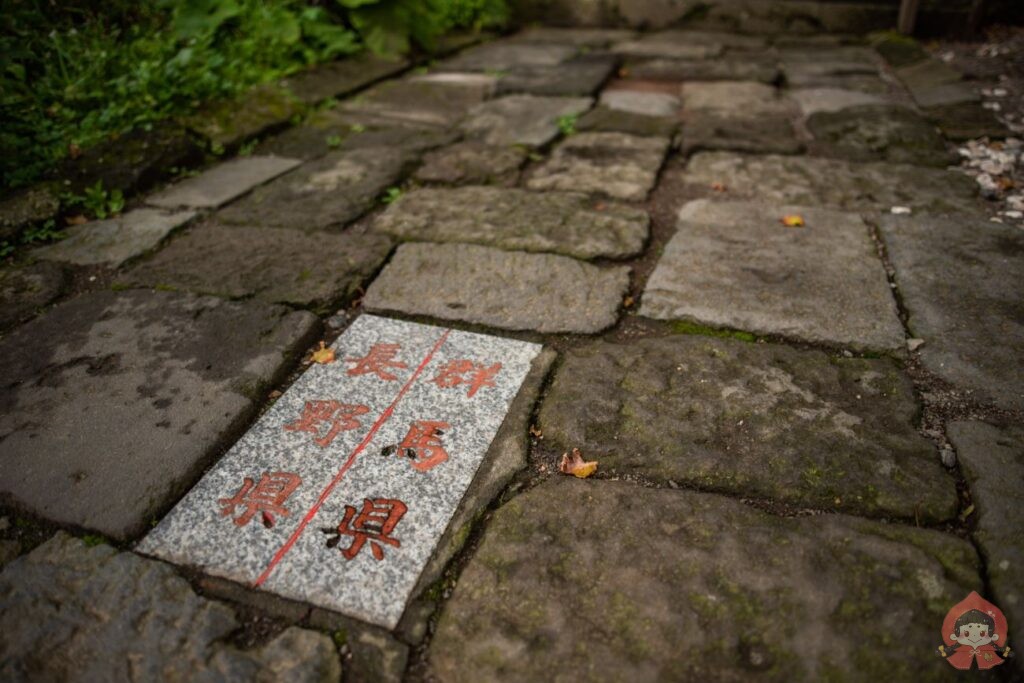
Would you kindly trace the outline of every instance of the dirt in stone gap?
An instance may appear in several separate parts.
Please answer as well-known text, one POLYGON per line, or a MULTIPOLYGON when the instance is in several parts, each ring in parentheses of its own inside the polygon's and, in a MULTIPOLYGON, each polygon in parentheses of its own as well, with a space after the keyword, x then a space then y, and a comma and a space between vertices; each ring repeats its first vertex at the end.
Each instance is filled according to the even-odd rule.
POLYGON ((963 160, 961 167, 978 182, 982 195, 993 203, 996 210, 995 220, 1024 228, 1024 141, 1024 60, 1024 26, 994 26, 987 29, 983 39, 971 42, 939 41, 927 44, 933 55, 964 74, 977 89, 982 98, 982 106, 994 112, 995 116, 1016 136, 1005 141, 971 140, 957 148, 963 160))

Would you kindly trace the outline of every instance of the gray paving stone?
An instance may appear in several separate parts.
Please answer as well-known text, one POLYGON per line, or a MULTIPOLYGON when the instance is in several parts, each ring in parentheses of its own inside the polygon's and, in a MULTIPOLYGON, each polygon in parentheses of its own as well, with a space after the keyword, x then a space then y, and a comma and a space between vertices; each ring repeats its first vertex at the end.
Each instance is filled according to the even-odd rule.
POLYGON ((535 169, 527 182, 527 187, 536 190, 562 190, 604 194, 614 198, 632 201, 643 201, 656 182, 658 172, 668 150, 670 141, 665 138, 635 136, 616 132, 588 132, 570 136, 555 149, 548 160, 535 169))
POLYGON ((560 132, 558 122, 561 117, 572 117, 580 115, 591 107, 593 100, 588 97, 577 98, 559 97, 540 97, 528 95, 509 95, 478 105, 471 111, 461 127, 466 136, 496 146, 511 145, 542 146, 554 139, 560 132))
POLYGON ((293 127, 280 134, 261 141, 256 148, 256 154, 269 154, 307 160, 319 158, 334 150, 349 150, 373 147, 387 147, 413 153, 442 146, 457 141, 457 133, 432 126, 375 117, 371 115, 341 111, 337 109, 327 109, 315 113, 298 126, 293 127))
POLYGON ((101 265, 116 267, 157 247, 172 231, 190 221, 197 214, 191 210, 171 212, 147 208, 140 208, 108 220, 95 221, 65 229, 66 238, 60 241, 32 251, 35 258, 73 263, 81 265, 101 265))
POLYGON ((804 150, 805 145, 796 132, 791 114, 769 114, 748 118, 739 110, 733 113, 726 113, 719 110, 700 110, 684 114, 681 137, 681 148, 685 154, 708 150, 725 150, 741 152, 768 154, 797 154, 804 150))
POLYGON ((649 489, 624 482, 582 481, 569 477, 546 481, 498 509, 443 612, 427 655, 432 673, 442 683, 490 680, 714 680, 817 681, 829 679, 951 681, 955 672, 935 654, 938 631, 947 609, 981 586, 977 558, 970 544, 951 535, 837 515, 797 518, 776 517, 720 496, 683 491, 649 489), (891 633, 899 632, 901 647, 892 648, 891 633))
POLYGON ((339 150, 307 163, 300 168, 257 189, 244 198, 219 211, 216 218, 223 223, 250 226, 285 228, 307 231, 318 231, 345 224, 359 217, 375 205, 386 189, 399 183, 412 162, 411 156, 400 149, 373 147, 350 150, 339 150))
POLYGON ((21 551, 21 547, 19 541, 9 540, 0 540, 0 569, 18 557, 21 551))
POLYGON ((880 70, 880 61, 877 54, 870 48, 858 46, 842 46, 830 47, 809 46, 801 48, 791 48, 779 50, 783 70, 788 80, 800 80, 815 77, 854 75, 858 74, 877 75, 880 70))
POLYGON ((599 101, 600 105, 609 109, 656 117, 671 117, 679 115, 681 101, 679 97, 668 93, 658 92, 647 92, 622 88, 623 89, 607 89, 602 92, 599 101))
POLYGON ((181 124, 205 138, 215 145, 228 149, 233 148, 248 140, 278 127, 282 127, 302 111, 302 103, 289 90, 273 84, 267 84, 251 89, 235 99, 218 100, 202 106, 198 111, 182 119, 181 124))
POLYGON ((635 32, 627 29, 585 28, 561 28, 546 26, 534 26, 524 30, 514 36, 514 40, 518 42, 537 43, 549 43, 582 46, 594 48, 606 47, 611 43, 629 40, 635 37, 635 32))
POLYGON ((750 119, 771 115, 792 116, 797 111, 793 102, 783 95, 778 89, 764 83, 735 81, 711 81, 685 84, 683 88, 683 105, 686 112, 704 111, 715 112, 722 115, 750 119))
POLYGON ((901 164, 877 163, 851 163, 834 159, 778 156, 774 155, 748 156, 719 152, 703 152, 694 156, 688 164, 685 176, 688 183, 709 191, 713 183, 724 183, 728 189, 730 199, 747 198, 782 204, 837 207, 849 210, 886 210, 893 206, 906 206, 915 210, 938 211, 975 210, 977 191, 974 181, 962 173, 901 164))
POLYGON ((126 272, 120 282, 136 286, 181 290, 230 298, 255 298, 272 303, 281 303, 324 310, 351 297, 378 269, 391 250, 391 241, 379 235, 319 233, 313 234, 296 230, 243 226, 226 226, 213 222, 200 225, 178 238, 151 258, 126 272))
POLYGON ((620 132, 633 135, 672 138, 680 124, 678 117, 654 117, 598 106, 581 116, 576 123, 577 131, 614 132, 620 132))
POLYGON ((849 91, 854 91, 892 98, 899 87, 894 80, 887 80, 882 78, 877 74, 861 74, 825 75, 809 73, 792 72, 786 75, 785 81, 787 86, 793 89, 812 88, 832 88, 849 91))
POLYGON ((613 52, 623 56, 633 58, 640 57, 691 60, 709 59, 719 56, 722 52, 722 46, 718 44, 706 44, 684 43, 677 42, 670 37, 649 34, 639 39, 619 42, 610 47, 613 52))
POLYGON ((60 208, 59 188, 48 184, 41 184, 16 191, 0 200, 0 241, 13 240, 25 228, 36 223, 41 223, 57 215, 60 208))
POLYGON ((575 56, 579 50, 575 45, 563 44, 530 44, 507 40, 496 41, 465 50, 454 57, 445 60, 436 65, 437 70, 448 71, 470 71, 491 72, 506 71, 522 66, 550 66, 560 64, 575 56))
POLYGON ((583 259, 598 258, 628 258, 641 252, 648 236, 649 219, 646 212, 612 202, 597 202, 577 193, 543 192, 482 187, 466 187, 455 189, 418 189, 405 194, 376 219, 372 229, 399 239, 419 241, 472 243, 512 250, 556 253, 583 259))
POLYGON ((629 269, 625 267, 601 268, 562 256, 503 251, 489 247, 461 244, 445 245, 419 243, 401 245, 392 259, 367 291, 362 304, 369 311, 393 311, 472 323, 513 330, 532 330, 544 333, 570 332, 583 334, 600 332, 616 323, 620 303, 628 288, 629 269))
POLYGON ((317 324, 313 315, 255 302, 230 302, 163 292, 104 292, 83 294, 19 328, 0 341, 0 375, 6 379, 0 402, 0 496, 54 522, 93 529, 124 540, 137 534, 182 491, 254 411, 263 387, 279 379, 293 355, 308 344, 317 324))
POLYGON ((646 34, 645 38, 650 42, 659 43, 672 43, 707 46, 714 48, 721 47, 731 52, 741 52, 753 50, 765 50, 768 45, 768 37, 741 33, 709 30, 675 29, 669 29, 646 34))
POLYGON ((423 158, 423 162, 414 175, 415 179, 421 182, 455 184, 501 184, 514 185, 520 169, 528 157, 524 149, 513 147, 495 147, 473 141, 464 141, 427 153, 423 158))
POLYGON ((928 59, 896 70, 895 74, 903 83, 919 106, 927 108, 980 102, 980 95, 963 81, 960 73, 940 60, 928 59))
POLYGON ((288 680, 314 683, 340 679, 341 668, 335 646, 327 635, 292 627, 255 649, 242 650, 224 641, 241 625, 229 607, 195 595, 186 581, 165 564, 149 561, 104 545, 92 547, 61 532, 0 572, 0 598, 5 604, 0 620, 5 636, 0 642, 0 673, 6 680, 117 681, 142 680, 236 681, 288 680))
POLYGON ((964 83, 955 83, 914 90, 911 90, 911 95, 920 107, 925 108, 940 107, 971 103, 977 103, 981 101, 980 94, 972 87, 964 83))
POLYGON ((880 104, 886 102, 883 98, 864 92, 834 88, 806 88, 791 91, 790 97, 797 103, 805 117, 822 112, 836 112, 859 105, 880 104))
POLYGON ((178 182, 161 191, 146 198, 146 203, 152 206, 170 209, 182 207, 195 208, 216 208, 236 198, 254 188, 298 166, 302 162, 296 159, 267 156, 238 157, 224 162, 205 171, 199 175, 178 182))
POLYGON ((680 212, 675 232, 644 290, 641 313, 653 318, 690 320, 709 325, 865 349, 897 351, 905 347, 905 336, 883 267, 864 221, 856 214, 802 207, 699 200, 686 204, 680 212), (782 226, 781 217, 799 214, 807 224, 801 228, 782 226))
POLYGON ((393 629, 398 624, 410 594, 478 468, 541 346, 530 343, 363 315, 332 345, 339 357, 335 364, 312 365, 140 545, 140 551, 182 564, 203 566, 207 572, 393 629), (261 486, 266 504, 258 505, 261 486))
POLYGON ((1012 133, 997 117, 994 112, 983 108, 980 103, 963 103, 947 106, 931 107, 925 112, 926 116, 936 124, 946 138, 952 141, 962 141, 973 140, 981 137, 1000 138, 1010 137, 1012 133))
POLYGON ((776 60, 769 57, 753 57, 744 56, 726 56, 721 58, 705 60, 647 59, 632 62, 627 65, 629 77, 641 79, 677 81, 710 81, 731 80, 773 83, 782 76, 776 60))
POLYGON ((68 276, 58 264, 42 262, 4 268, 0 269, 0 331, 3 331, 34 315, 37 311, 56 300, 64 291, 68 283, 68 276))
POLYGON ((352 56, 319 65, 290 76, 281 83, 303 103, 310 105, 335 97, 343 96, 371 84, 380 79, 395 75, 408 67, 409 63, 404 59, 386 58, 369 53, 352 56))
POLYGON ((1021 496, 1024 479, 1024 431, 1019 425, 1002 427, 982 422, 958 421, 948 425, 946 431, 957 451, 957 457, 970 488, 976 516, 973 535, 985 559, 988 578, 993 589, 996 604, 1002 609, 1010 624, 1024 624, 1024 539, 1021 496))
POLYGON ((1024 339, 1024 302, 1020 295, 1020 284, 1024 279, 1024 234, 1018 229, 963 215, 945 218, 921 215, 909 217, 889 216, 882 218, 880 226, 889 256, 896 270, 896 282, 909 315, 908 325, 912 336, 927 340, 920 352, 923 364, 930 371, 955 385, 973 392, 975 397, 1005 408, 1024 409, 1024 369, 1020 362, 1024 339))
POLYGON ((502 76, 498 82, 497 89, 498 94, 523 93, 551 96, 591 96, 608 78, 616 67, 617 60, 612 55, 596 54, 573 59, 558 65, 517 67, 502 76))
POLYGON ((872 516, 940 521, 956 515, 957 500, 954 482, 941 465, 934 447, 914 428, 917 410, 912 384, 893 361, 832 357, 822 352, 697 335, 684 334, 623 344, 597 342, 567 353, 540 409, 539 422, 547 447, 558 452, 578 447, 588 459, 598 460, 601 473, 622 477, 638 476, 660 484, 671 482, 784 503, 872 516))
POLYGON ((935 126, 909 108, 893 105, 862 105, 850 107, 841 111, 818 113, 810 116, 806 122, 807 129, 814 138, 810 146, 812 153, 824 156, 847 159, 851 161, 884 161, 942 167, 955 165, 959 159, 949 150, 935 126))
POLYGON ((486 98, 495 88, 496 77, 479 74, 458 74, 441 81, 437 78, 442 74, 429 74, 434 77, 429 79, 415 77, 384 82, 344 102, 338 107, 338 111, 367 115, 382 119, 442 127, 453 125, 465 116, 469 109, 486 98))

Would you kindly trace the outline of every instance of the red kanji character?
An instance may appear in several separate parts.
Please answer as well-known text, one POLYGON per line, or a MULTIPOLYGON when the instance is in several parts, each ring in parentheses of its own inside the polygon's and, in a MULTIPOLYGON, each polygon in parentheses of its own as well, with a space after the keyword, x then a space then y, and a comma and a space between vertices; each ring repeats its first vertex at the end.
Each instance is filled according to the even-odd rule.
POLYGON ((271 513, 288 516, 290 512, 282 505, 301 483, 301 478, 296 474, 281 472, 268 473, 264 471, 258 484, 254 484, 251 478, 245 477, 241 489, 231 498, 218 499, 218 503, 222 506, 221 514, 226 516, 235 514, 236 507, 242 505, 246 508, 241 515, 233 520, 236 525, 241 526, 248 524, 258 511, 262 513, 262 524, 270 529, 276 521, 271 513))
POLYGON ((438 421, 417 421, 412 424, 408 433, 398 447, 399 455, 408 455, 414 459, 412 466, 419 471, 426 471, 446 461, 449 457, 441 442, 440 437, 445 432, 441 431, 450 427, 449 423, 438 421))
POLYGON ((346 362, 356 364, 346 372, 350 376, 355 376, 374 373, 380 378, 386 380, 396 380, 399 378, 386 370, 389 368, 404 369, 408 367, 405 363, 393 361, 395 357, 401 348, 399 344, 374 344, 365 358, 347 358, 346 362))
POLYGON ((448 361, 432 381, 442 388, 451 388, 465 383, 470 385, 467 397, 473 397, 482 387, 495 387, 494 379, 502 367, 501 363, 497 363, 488 367, 483 364, 464 359, 448 361), (468 373, 472 373, 469 378, 464 377, 468 373))
POLYGON ((329 422, 331 426, 327 433, 322 437, 314 439, 314 442, 322 447, 329 445, 340 432, 357 428, 361 425, 355 417, 369 412, 369 408, 365 405, 347 404, 332 400, 306 401, 301 416, 296 422, 285 425, 284 430, 308 432, 318 436, 321 422, 329 422))
POLYGON ((340 542, 341 536, 353 536, 353 541, 348 548, 340 551, 347 561, 356 557, 368 539, 371 543, 371 551, 377 562, 384 559, 382 544, 400 547, 400 541, 389 536, 407 510, 407 506, 403 502, 393 499, 377 498, 364 500, 362 509, 358 514, 354 506, 346 505, 343 519, 336 529, 327 528, 322 531, 335 536, 327 541, 327 546, 333 548, 340 542))

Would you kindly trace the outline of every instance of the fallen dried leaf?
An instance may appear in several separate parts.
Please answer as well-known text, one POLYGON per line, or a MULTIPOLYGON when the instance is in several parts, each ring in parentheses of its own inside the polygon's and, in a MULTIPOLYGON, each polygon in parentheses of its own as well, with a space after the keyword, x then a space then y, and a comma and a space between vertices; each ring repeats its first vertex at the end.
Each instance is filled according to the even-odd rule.
POLYGON ((624 67, 623 67, 619 69, 618 74, 619 78, 624 78, 628 77, 629 73, 630 73, 628 68, 624 67))
POLYGON ((592 475, 597 469, 598 463, 594 461, 585 462, 582 457, 578 448, 573 448, 571 459, 569 454, 563 454, 559 467, 559 471, 564 474, 571 474, 579 478, 586 478, 592 475))
POLYGON ((795 214, 783 216, 781 220, 782 224, 788 227, 805 227, 805 222, 802 216, 795 214))
POLYGON ((711 184, 711 189, 716 192, 727 192, 727 187, 724 183, 720 182, 715 182, 711 184))
POLYGON ((634 298, 631 296, 626 296, 623 301, 623 303, 624 307, 628 308, 632 306, 635 302, 634 298))
POLYGON ((543 436, 541 429, 532 424, 529 429, 529 433, 533 436, 539 438, 543 436))
POLYGON ((66 225, 79 225, 87 223, 88 219, 83 215, 79 214, 79 215, 70 216, 65 219, 66 225))
POLYGON ((269 393, 269 398, 274 399, 279 398, 282 394, 282 392, 278 390, 274 390, 269 393))
POLYGON ((326 347, 325 342, 321 341, 319 344, 319 349, 313 352, 311 356, 311 361, 321 364, 329 364, 335 362, 335 350, 326 347))

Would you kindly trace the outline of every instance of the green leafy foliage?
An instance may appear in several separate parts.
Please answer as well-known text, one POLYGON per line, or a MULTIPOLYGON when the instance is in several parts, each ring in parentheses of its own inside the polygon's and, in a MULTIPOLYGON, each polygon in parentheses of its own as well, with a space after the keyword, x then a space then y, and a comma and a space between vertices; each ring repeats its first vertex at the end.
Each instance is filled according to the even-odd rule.
POLYGON ((109 192, 103 188, 102 181, 98 181, 95 185, 88 187, 82 195, 64 194, 61 199, 62 207, 67 210, 84 210, 90 217, 102 220, 120 213, 123 209, 125 203, 122 191, 118 189, 114 189, 109 192))
POLYGON ((84 0, 60 4, 47 0, 0 0, 0 121, 0 178, 7 189, 30 183, 57 165, 73 148, 85 149, 109 137, 191 112, 206 101, 232 96, 253 86, 276 79, 310 65, 368 48, 378 52, 405 52, 415 46, 430 48, 444 31, 459 27, 477 28, 504 21, 504 0, 158 0, 151 2, 84 0))
POLYGON ((569 114, 558 117, 557 121, 557 125, 562 134, 567 136, 575 134, 577 131, 576 125, 579 117, 575 114, 569 114))

